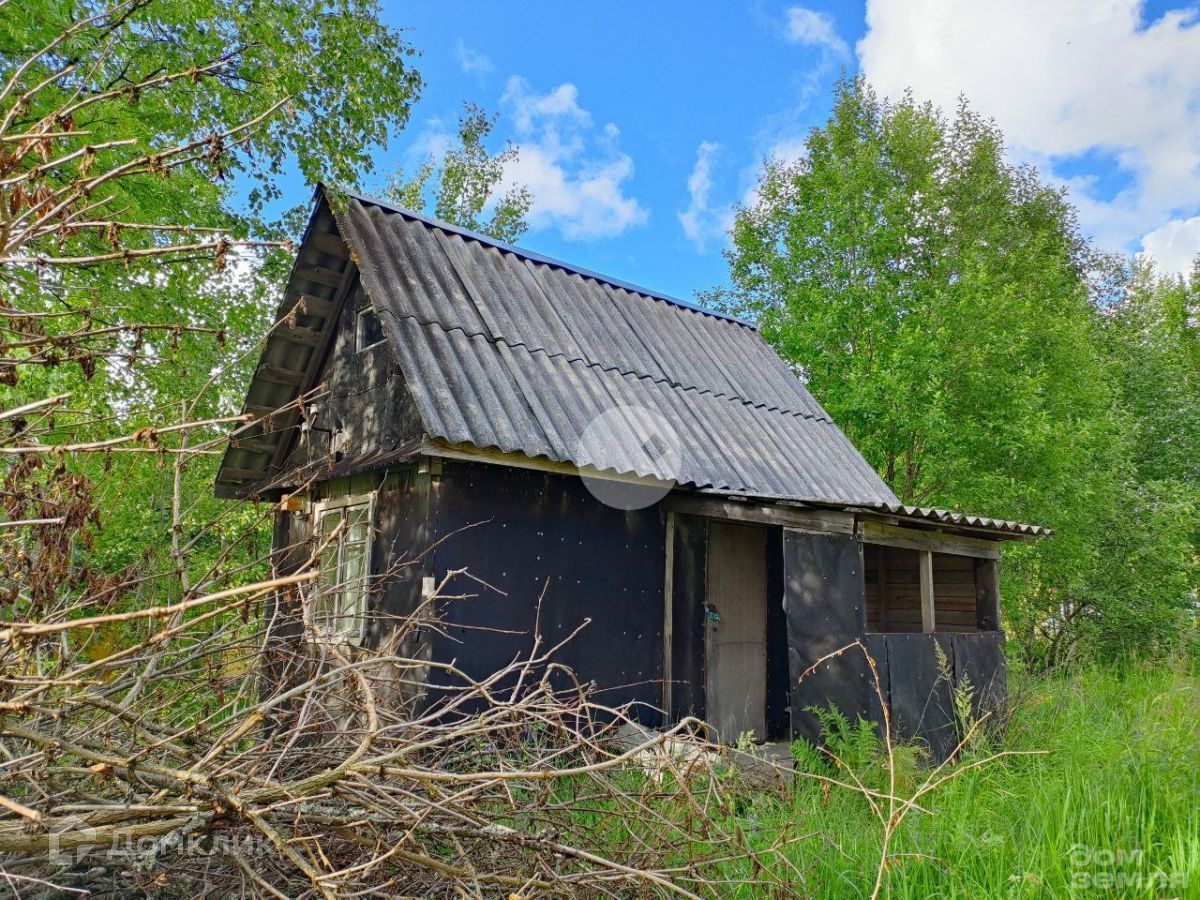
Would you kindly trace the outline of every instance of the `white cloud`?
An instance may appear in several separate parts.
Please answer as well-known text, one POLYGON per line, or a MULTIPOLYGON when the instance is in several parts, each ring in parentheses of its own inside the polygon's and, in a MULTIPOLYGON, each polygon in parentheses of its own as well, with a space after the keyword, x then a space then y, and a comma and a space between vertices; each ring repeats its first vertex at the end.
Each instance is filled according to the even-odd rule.
POLYGON ((818 47, 836 56, 847 56, 849 51, 846 44, 838 34, 830 15, 808 9, 802 6, 793 6, 787 10, 786 35, 789 40, 804 45, 818 47))
POLYGON ((1005 0, 1001 2, 946 3, 941 0, 867 0, 867 32, 857 46, 862 72, 882 93, 895 97, 907 88, 951 111, 962 93, 978 111, 995 119, 1010 141, 1015 158, 1036 163, 1070 187, 1082 221, 1105 247, 1134 249, 1141 238, 1171 220, 1200 210, 1200 16, 1194 11, 1173 11, 1144 27, 1141 0, 1005 0), (1113 160, 1124 179, 1115 197, 1104 193, 1104 180, 1064 177, 1065 163, 1084 152, 1113 160))
POLYGON ((1142 252, 1153 257, 1162 271, 1171 273, 1180 272, 1190 276, 1194 261, 1200 253, 1200 215, 1186 219, 1175 219, 1147 234, 1142 241, 1142 252))
POLYGON ((731 223, 731 211, 726 208, 712 209, 709 203, 713 186, 713 166, 721 150, 721 144, 703 140, 698 147, 695 165, 687 181, 689 200, 687 208, 677 213, 678 218, 686 236, 702 253, 708 239, 726 234, 731 223))
POLYGON ((455 137, 445 121, 438 117, 432 117, 426 121, 412 142, 406 149, 404 155, 404 164, 407 169, 415 169, 431 159, 438 160, 442 159, 453 144, 455 137))
POLYGON ((619 128, 610 122, 597 130, 589 113, 578 104, 578 89, 567 82, 544 94, 536 93, 524 79, 515 76, 509 79, 500 106, 513 123, 518 156, 506 173, 507 182, 527 186, 534 200, 528 219, 532 229, 557 227, 567 239, 591 239, 615 236, 646 221, 649 214, 639 201, 625 192, 634 172, 633 160, 619 149, 619 128))
POLYGON ((455 54, 463 74, 483 76, 489 74, 495 70, 492 62, 486 55, 468 48, 460 38, 456 43, 455 54))

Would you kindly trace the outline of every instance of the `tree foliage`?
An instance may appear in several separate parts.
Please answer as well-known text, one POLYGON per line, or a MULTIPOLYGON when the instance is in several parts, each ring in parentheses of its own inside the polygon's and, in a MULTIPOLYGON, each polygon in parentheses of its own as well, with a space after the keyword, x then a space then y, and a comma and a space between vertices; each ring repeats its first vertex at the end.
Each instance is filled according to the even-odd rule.
POLYGON ((437 218, 512 244, 528 229, 526 218, 532 203, 531 193, 524 186, 512 186, 502 190, 506 168, 517 158, 518 150, 510 145, 493 155, 484 144, 494 128, 497 119, 475 104, 467 103, 459 120, 456 141, 439 157, 431 154, 410 177, 401 170, 393 177, 386 191, 388 198, 405 207, 416 210, 429 207, 437 218))
POLYGON ((904 501, 1037 521, 1057 530, 1054 540, 1009 552, 1007 607, 1010 623, 1030 652, 1060 654, 1081 637, 1103 634, 1106 653, 1120 640, 1137 647, 1164 640, 1178 628, 1195 590, 1195 553, 1186 524, 1197 508, 1194 427, 1175 420, 1195 398, 1194 318, 1180 312, 1177 288, 1125 286, 1120 262, 1096 252, 1082 236, 1065 192, 1043 185, 1035 170, 1006 163, 1003 135, 962 101, 952 118, 909 97, 885 103, 860 78, 841 82, 828 124, 811 132, 799 161, 768 161, 754 204, 738 212, 729 257, 733 287, 718 302, 759 322, 762 332, 809 381, 811 389, 904 501), (1158 358, 1159 344, 1169 339, 1180 346, 1167 365, 1158 358), (1142 350, 1137 368, 1118 346, 1131 340, 1142 350), (1155 389, 1157 378, 1170 383, 1170 393, 1155 389), (1164 440, 1179 452, 1158 453, 1164 440))
MULTIPOLYGON (((47 443, 100 440, 186 418, 206 419, 239 410, 245 376, 275 304, 272 294, 290 263, 286 229, 270 219, 282 172, 293 167, 309 180, 353 181, 369 166, 372 147, 405 123, 422 84, 409 47, 397 32, 380 25, 374 0, 322 0, 312 3, 217 0, 34 0, 0 4, 0 377, 0 408, 68 394, 26 437, 47 443)), ((93 560, 104 572, 149 562, 163 553, 174 476, 169 467, 144 466, 132 453, 73 459, 67 469, 94 484, 94 515, 106 525, 89 545, 93 560)), ((189 532, 216 512, 210 503, 215 456, 197 456, 186 469, 189 532)), ((26 492, 44 489, 26 479, 26 492)))

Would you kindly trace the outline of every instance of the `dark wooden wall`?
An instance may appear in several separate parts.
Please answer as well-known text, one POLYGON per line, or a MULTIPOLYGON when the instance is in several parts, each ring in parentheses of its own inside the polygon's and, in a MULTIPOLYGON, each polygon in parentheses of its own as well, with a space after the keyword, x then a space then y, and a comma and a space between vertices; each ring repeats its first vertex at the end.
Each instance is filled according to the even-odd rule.
POLYGON ((884 721, 880 693, 889 707, 895 737, 923 741, 937 760, 952 752, 961 736, 961 723, 956 721, 953 700, 954 690, 970 685, 976 717, 994 711, 1004 703, 1006 688, 1003 633, 980 628, 994 620, 975 611, 976 591, 993 596, 997 569, 995 561, 939 554, 934 555, 934 588, 946 597, 936 614, 952 619, 940 633, 921 634, 918 610, 915 633, 902 633, 912 620, 889 613, 881 634, 867 630, 879 627, 879 590, 908 598, 917 591, 916 552, 863 544, 851 535, 821 535, 785 530, 784 562, 793 734, 814 741, 820 738, 818 722, 807 708, 835 706, 852 720, 861 717, 882 728, 884 721), (804 675, 820 658, 858 640, 862 646, 855 646, 804 675), (913 565, 910 573, 906 554, 911 555, 913 565))
POLYGON ((941 632, 974 632, 979 630, 978 625, 979 616, 977 606, 976 563, 972 557, 950 554, 934 553, 932 557, 935 617, 936 631, 941 632))
MULTIPOLYGON (((312 497, 375 492, 375 536, 372 552, 372 600, 366 642, 375 647, 388 640, 397 618, 410 615, 420 602, 422 577, 438 579, 459 568, 445 592, 469 596, 440 604, 440 628, 424 630, 420 644, 396 648, 405 655, 454 664, 472 678, 484 678, 533 651, 536 634, 546 649, 579 631, 554 657, 612 706, 633 702, 638 719, 650 726, 662 724, 664 603, 666 519, 660 505, 629 512, 602 505, 576 477, 480 463, 422 458, 403 465, 322 483, 312 497)), ((868 634, 868 584, 862 546, 856 536, 771 527, 767 538, 767 725, 770 738, 819 738, 818 722, 807 708, 832 706, 882 724, 882 712, 866 656, 856 647, 803 674, 824 656, 860 639, 874 660, 898 737, 926 739, 936 756, 952 750, 955 734, 950 695, 956 685, 971 682, 979 712, 997 708, 1005 694, 1003 635, 997 631, 953 634, 868 634)), ((704 609, 708 520, 677 512, 672 531, 672 719, 704 715, 704 609)), ((934 570, 952 586, 971 583, 994 592, 996 563, 962 558, 934 570)), ((275 534, 281 571, 295 556, 284 549, 305 537, 307 522, 283 513, 275 534)), ((434 704, 457 682, 434 668, 424 691, 434 704)))
POLYGON ((785 529, 783 536, 784 607, 787 629, 792 734, 816 742, 820 737, 819 723, 810 708, 835 706, 853 720, 858 715, 879 722, 883 720, 865 655, 855 647, 818 664, 821 659, 859 640, 866 630, 864 575, 859 542, 852 534, 821 534, 785 529))
POLYGON ((953 751, 963 735, 964 723, 957 721, 953 701, 954 692, 969 685, 972 701, 972 715, 977 718, 995 713, 1006 701, 1006 669, 1003 632, 980 631, 972 633, 870 634, 865 639, 876 663, 890 708, 894 736, 904 740, 918 739, 926 744, 935 759, 943 759, 953 751))
POLYGON ((325 385, 326 395, 316 401, 317 414, 309 423, 309 428, 300 434, 282 469, 286 471, 315 462, 335 463, 384 455, 421 435, 423 427, 390 343, 386 341, 359 352, 356 348, 356 313, 371 302, 359 282, 351 290, 339 314, 336 332, 321 372, 321 382, 325 385))
MULTIPOLYGON (((443 604, 444 632, 433 636, 431 651, 434 659, 454 662, 471 677, 484 678, 532 650, 535 632, 541 635, 544 648, 559 643, 581 628, 555 657, 573 670, 579 681, 596 685, 598 700, 616 705, 630 701, 639 704, 638 719, 653 726, 661 721, 663 600, 666 522, 659 506, 628 512, 607 507, 592 496, 577 477, 477 463, 448 461, 430 486, 428 539, 440 542, 418 566, 419 572, 439 578, 454 569, 467 568, 470 574, 457 576, 448 590, 475 596, 443 604)), ((433 672, 431 689, 448 686, 445 676, 433 672)))
POLYGON ((703 719, 706 713, 704 644, 705 626, 704 600, 706 583, 708 542, 707 537, 708 519, 696 515, 674 514, 672 565, 673 569, 671 602, 672 608, 671 659, 671 721, 678 721, 689 716, 703 719))

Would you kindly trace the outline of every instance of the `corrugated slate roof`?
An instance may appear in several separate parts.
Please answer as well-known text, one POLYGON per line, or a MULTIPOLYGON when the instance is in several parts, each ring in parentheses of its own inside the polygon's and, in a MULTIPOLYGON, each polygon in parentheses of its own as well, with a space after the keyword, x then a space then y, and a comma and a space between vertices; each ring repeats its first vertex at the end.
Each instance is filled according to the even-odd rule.
POLYGON ((739 321, 361 197, 350 197, 337 214, 339 229, 353 251, 363 285, 382 314, 425 427, 431 437, 584 466, 732 491, 859 503, 898 503, 897 499, 790 370, 751 327, 739 321), (679 437, 681 453, 664 455, 651 446, 637 416, 612 411, 643 409, 679 437), (600 440, 580 439, 599 420, 600 440))
POLYGON ((947 524, 963 527, 976 528, 1009 534, 1036 537, 1044 537, 1053 534, 1052 530, 1044 526, 969 514, 929 507, 920 507, 896 503, 863 504, 872 511, 891 514, 904 519, 921 520, 939 524, 947 524))
POLYGON ((1016 537, 1046 537, 1053 534, 1053 530, 1045 526, 964 513, 932 507, 921 507, 894 502, 848 502, 825 500, 796 501, 792 498, 776 494, 733 492, 707 487, 698 493, 739 501, 756 502, 803 508, 827 508, 856 513, 869 513, 874 518, 895 519, 903 525, 918 524, 949 525, 962 529, 969 529, 1016 537))

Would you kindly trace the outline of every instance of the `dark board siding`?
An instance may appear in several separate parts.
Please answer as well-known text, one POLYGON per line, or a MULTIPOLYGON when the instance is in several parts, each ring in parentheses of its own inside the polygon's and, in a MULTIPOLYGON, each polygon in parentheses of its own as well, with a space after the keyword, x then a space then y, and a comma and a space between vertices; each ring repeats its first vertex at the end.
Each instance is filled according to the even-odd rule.
POLYGON ((976 563, 974 558, 960 555, 933 553, 933 576, 936 630, 940 632, 956 631, 961 632, 974 632, 978 630, 976 563))
POLYGON ((694 515, 675 514, 672 591, 672 701, 671 718, 676 721, 688 716, 703 718, 706 712, 704 687, 705 681, 704 654, 705 615, 704 610, 707 564, 707 519, 694 515))
MULTIPOLYGON (((880 685, 889 703, 894 738, 924 743, 935 760, 945 759, 961 741, 963 723, 957 721, 952 702, 953 693, 969 684, 972 696, 972 717, 978 718, 998 712, 1006 701, 1006 670, 1003 633, 991 631, 971 633, 923 634, 867 634, 863 640, 876 664, 880 677, 880 685)), ((877 702, 870 714, 882 726, 877 702)), ((843 709, 850 716, 854 710, 843 709)))
POLYGON ((968 680, 973 692, 973 715, 977 718, 996 715, 1001 710, 1007 700, 1007 673, 1005 653, 1005 635, 998 631, 984 631, 974 634, 956 635, 954 639, 954 661, 955 685, 961 685, 968 680))
POLYGON ((889 694, 894 735, 904 740, 923 739, 937 759, 943 759, 954 749, 956 738, 952 699, 952 689, 954 649, 952 636, 932 634, 889 634, 887 638, 887 654, 889 694), (943 655, 940 659, 936 647, 940 647, 943 655))
POLYGON ((785 612, 785 592, 783 568, 783 528, 771 526, 768 530, 766 553, 767 557, 767 729, 769 740, 783 740, 790 737, 790 682, 788 668, 787 627, 785 612))
POLYGON ((784 528, 783 563, 791 701, 792 735, 816 741, 820 738, 818 722, 808 708, 834 706, 851 716, 864 715, 877 722, 881 717, 866 658, 857 647, 821 664, 814 672, 804 674, 823 657, 856 641, 865 632, 864 581, 859 542, 853 536, 815 534, 784 528))
MULTIPOLYGON (((410 617, 419 606, 422 576, 431 574, 428 557, 435 539, 432 532, 429 507, 430 475, 419 471, 416 462, 390 471, 385 478, 375 475, 355 476, 354 481, 383 482, 376 495, 373 524, 375 531, 371 561, 371 613, 366 634, 368 644, 378 647, 387 643, 394 628, 394 619, 410 617)), ((423 652, 425 635, 411 632, 407 641, 394 649, 402 656, 417 657, 423 652)))
MULTIPOLYGON (((484 678, 532 651, 535 633, 541 636, 545 650, 582 628, 554 658, 572 669, 580 683, 596 685, 597 699, 614 705, 635 702, 639 719, 650 726, 661 723, 663 598, 665 521, 658 505, 631 513, 606 507, 592 496, 578 478, 493 465, 448 461, 431 491, 434 538, 442 541, 433 553, 432 568, 436 577, 458 568, 468 568, 471 577, 457 576, 450 591, 476 596, 448 602, 443 611, 445 633, 433 636, 433 658, 453 661, 471 677, 484 678)), ((445 677, 433 673, 430 684, 445 686, 445 677)))
POLYGON ((371 302, 360 285, 355 285, 339 313, 336 332, 319 376, 326 389, 326 396, 317 401, 318 412, 309 429, 299 436, 283 467, 286 472, 308 464, 387 454, 423 433, 420 419, 390 344, 386 341, 359 352, 356 348, 356 313, 371 302))

